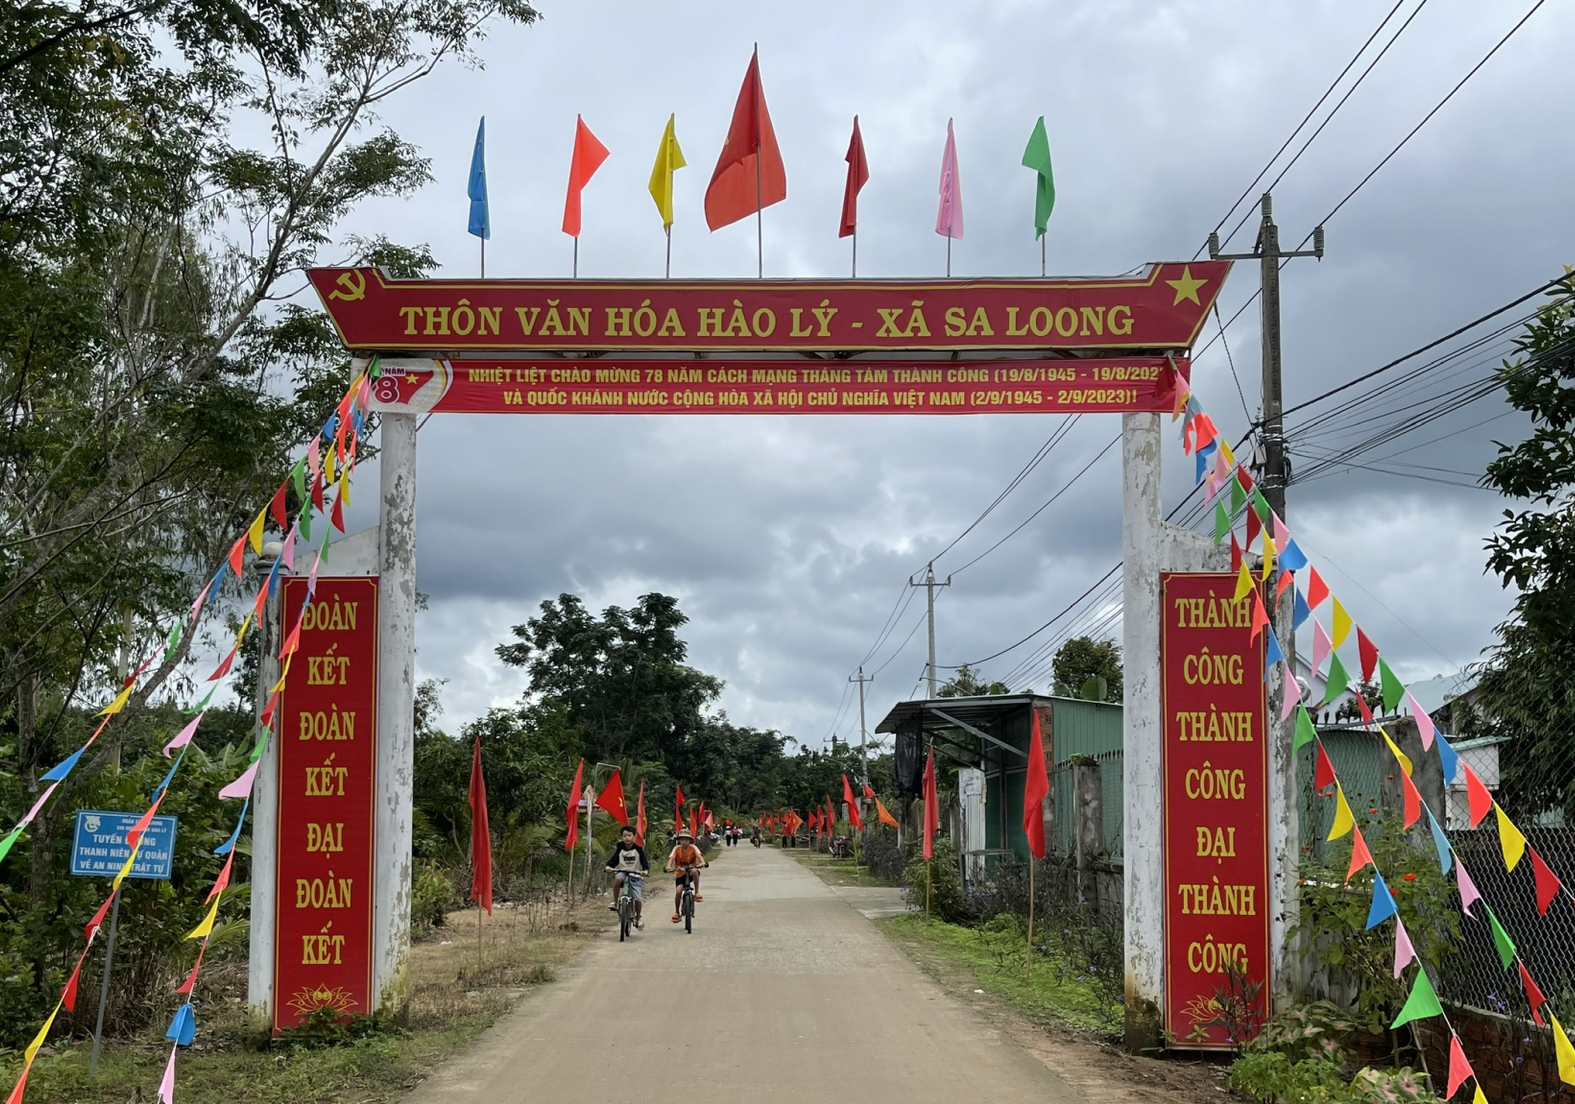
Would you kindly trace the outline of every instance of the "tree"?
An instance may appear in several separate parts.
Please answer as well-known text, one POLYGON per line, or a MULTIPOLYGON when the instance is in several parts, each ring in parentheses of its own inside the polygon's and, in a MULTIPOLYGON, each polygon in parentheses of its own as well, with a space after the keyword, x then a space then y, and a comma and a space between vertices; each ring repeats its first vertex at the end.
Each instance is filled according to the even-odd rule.
POLYGON ((1487 467, 1483 484, 1531 505, 1505 511, 1505 519, 1487 543, 1489 569, 1519 592, 1509 618, 1496 629, 1498 638, 1476 670, 1480 680, 1474 709, 1466 711, 1469 732, 1502 736, 1500 799, 1520 817, 1554 809, 1575 818, 1575 754, 1566 735, 1575 728, 1575 685, 1569 677, 1568 658, 1575 653, 1575 279, 1568 270, 1516 342, 1517 357, 1504 361, 1497 374, 1511 405, 1530 416, 1533 433, 1515 446, 1499 443, 1498 455, 1487 467))
POLYGON ((1097 641, 1090 637, 1084 636, 1067 640, 1055 654, 1051 670, 1057 695, 1120 703, 1123 699, 1123 672, 1120 646, 1112 640, 1097 641), (1102 688, 1097 681, 1090 685, 1090 680, 1103 680, 1102 688))
POLYGON ((562 708, 569 723, 583 735, 585 757, 614 763, 650 759, 674 763, 688 742, 700 735, 704 725, 703 710, 718 698, 723 682, 686 664, 687 646, 676 633, 687 621, 675 598, 657 593, 641 596, 632 610, 610 605, 599 619, 590 613, 577 596, 567 593, 541 604, 541 615, 511 629, 517 640, 495 649, 505 664, 526 668, 530 678, 529 692, 541 702, 562 708))
POLYGON ((966 664, 958 668, 953 677, 937 690, 937 696, 941 698, 997 695, 1011 693, 1005 683, 997 681, 985 683, 975 670, 966 664))
MULTIPOLYGON (((1381 685, 1371 682, 1360 682, 1354 687, 1375 717, 1382 714, 1383 695, 1381 685)), ((1335 717, 1336 721, 1354 721, 1360 719, 1361 713, 1354 697, 1342 703, 1336 710, 1335 717)))

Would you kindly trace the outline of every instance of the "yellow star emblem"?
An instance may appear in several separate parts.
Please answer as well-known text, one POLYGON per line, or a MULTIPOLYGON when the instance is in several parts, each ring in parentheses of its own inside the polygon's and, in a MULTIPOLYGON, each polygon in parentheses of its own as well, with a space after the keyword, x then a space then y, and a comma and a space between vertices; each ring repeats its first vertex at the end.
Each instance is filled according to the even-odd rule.
MULTIPOLYGON (((405 377, 405 382, 412 384, 416 383, 418 381, 418 377, 413 373, 407 373, 405 377)), ((1196 294, 1193 295, 1194 301, 1196 301, 1196 294)), ((1178 297, 1178 302, 1180 301, 1178 297)))
POLYGON ((1190 266, 1184 266, 1183 273, 1179 279, 1163 281, 1176 290, 1173 305, 1178 305, 1185 300, 1189 300, 1193 303, 1202 306, 1197 290, 1208 282, 1204 279, 1196 279, 1191 276, 1190 266))

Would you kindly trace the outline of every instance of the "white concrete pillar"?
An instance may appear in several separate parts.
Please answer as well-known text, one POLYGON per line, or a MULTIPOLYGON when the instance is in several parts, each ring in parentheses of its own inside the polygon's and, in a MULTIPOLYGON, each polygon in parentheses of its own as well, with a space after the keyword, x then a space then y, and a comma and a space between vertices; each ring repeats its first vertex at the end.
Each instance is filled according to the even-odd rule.
POLYGON ((375 864, 372 982, 377 1011, 398 1016, 407 1007, 410 986, 408 970, 411 901, 416 582, 416 414, 383 410, 380 428, 380 495, 377 765, 375 805, 375 864))
MULTIPOLYGON (((250 811, 252 844, 249 907, 248 1015, 252 1028, 260 1033, 273 1031, 278 802, 279 794, 278 716, 274 717, 274 731, 266 745, 253 786, 250 811)), ((263 619, 258 628, 259 660, 258 664, 256 715, 260 713, 270 689, 279 680, 280 664, 277 655, 282 641, 283 577, 273 595, 265 602, 263 619)))
POLYGON ((1153 413, 1122 414, 1123 498, 1124 833, 1125 1045, 1134 1051, 1162 1045, 1164 897, 1161 682, 1160 659, 1160 415, 1153 413))

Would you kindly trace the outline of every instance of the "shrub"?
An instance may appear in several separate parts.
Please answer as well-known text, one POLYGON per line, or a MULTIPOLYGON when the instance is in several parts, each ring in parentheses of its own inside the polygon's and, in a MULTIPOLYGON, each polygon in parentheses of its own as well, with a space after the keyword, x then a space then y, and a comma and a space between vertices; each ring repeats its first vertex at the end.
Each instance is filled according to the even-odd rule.
POLYGON ((1269 1051, 1242 1055, 1233 1063, 1229 1077, 1230 1088, 1253 1099, 1280 1104, 1327 1104, 1348 1099, 1342 1065, 1336 1062, 1319 1058, 1297 1061, 1283 1053, 1269 1051))
POLYGON ((422 933, 444 925, 447 914, 454 905, 457 891, 453 876, 433 858, 414 866, 412 875, 411 924, 413 932, 422 933))
POLYGON ((927 896, 932 914, 945 921, 970 926, 978 922, 982 914, 977 904, 963 888, 955 848, 950 840, 936 839, 932 858, 928 863, 921 857, 909 863, 903 873, 903 884, 909 906, 920 909, 925 908, 927 896))

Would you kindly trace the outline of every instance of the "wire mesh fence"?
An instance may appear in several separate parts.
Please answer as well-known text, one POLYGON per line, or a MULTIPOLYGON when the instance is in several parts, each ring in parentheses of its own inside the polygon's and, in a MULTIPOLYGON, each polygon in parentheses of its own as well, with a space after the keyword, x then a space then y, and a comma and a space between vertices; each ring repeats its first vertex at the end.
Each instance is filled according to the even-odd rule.
MULTIPOLYGON (((1443 826, 1454 854, 1514 945, 1514 949, 1561 1019, 1575 1015, 1575 907, 1567 896, 1555 899, 1545 915, 1539 911, 1533 862, 1523 857, 1512 872, 1507 868, 1496 817, 1488 814, 1473 828, 1463 768, 1442 790, 1442 803, 1423 795, 1443 826)), ((1505 966, 1485 911, 1478 905, 1462 923, 1459 949, 1439 963, 1439 995, 1449 1003, 1524 1020, 1529 1010, 1516 965, 1505 966)), ((1400 831, 1397 765, 1378 736, 1360 728, 1321 728, 1319 734, 1359 828, 1371 839, 1378 833, 1400 831)), ((1575 880, 1575 828, 1564 824, 1562 814, 1528 806, 1499 788, 1501 745, 1492 739, 1456 741, 1462 768, 1469 766, 1494 795, 1540 857, 1561 879, 1575 880)), ((1301 850, 1304 861, 1342 872, 1351 857, 1352 836, 1329 840, 1336 802, 1314 792, 1315 752, 1307 746, 1297 759, 1301 850)), ((1420 864, 1439 862, 1426 817, 1408 833, 1420 864)), ((1568 772, 1555 786, 1575 786, 1575 763, 1546 763, 1542 769, 1568 772)), ((1388 878, 1404 877, 1401 871, 1384 871, 1388 878)), ((1450 898, 1458 909, 1458 888, 1450 898)))

